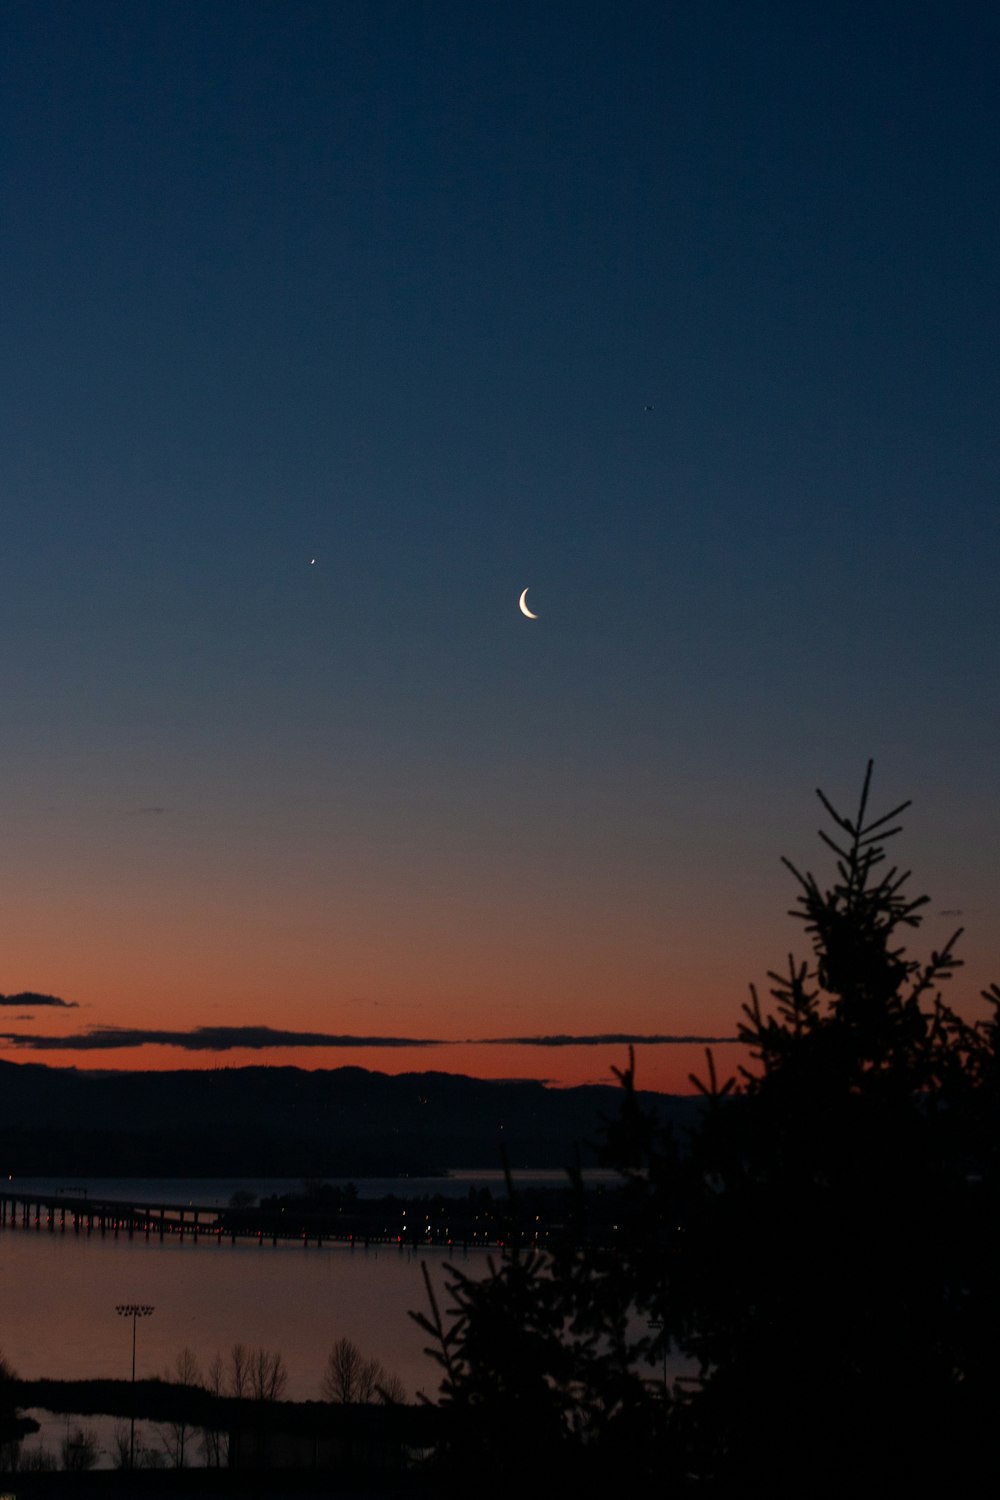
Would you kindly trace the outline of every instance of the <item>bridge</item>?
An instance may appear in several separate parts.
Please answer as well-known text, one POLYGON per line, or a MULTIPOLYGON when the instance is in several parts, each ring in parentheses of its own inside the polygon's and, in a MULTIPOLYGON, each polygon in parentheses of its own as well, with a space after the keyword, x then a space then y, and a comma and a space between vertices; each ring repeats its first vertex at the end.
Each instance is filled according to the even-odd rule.
POLYGON ((414 1216, 386 1226, 384 1216, 352 1215, 337 1217, 292 1214, 285 1223, 279 1215, 253 1209, 225 1209, 189 1203, 147 1203, 79 1193, 46 1193, 19 1188, 10 1180, 0 1185, 0 1229, 92 1235, 163 1240, 175 1235, 179 1240, 229 1242, 235 1246, 238 1239, 276 1245, 281 1241, 321 1247, 326 1242, 366 1248, 370 1245, 398 1245, 400 1249, 436 1245, 452 1249, 501 1244, 494 1226, 480 1234, 463 1226, 455 1234, 431 1228, 414 1216))
MULTIPOLYGON (((0 1228, 56 1232, 106 1235, 165 1239, 169 1235, 198 1242, 200 1238, 236 1243, 238 1238, 265 1241, 293 1240, 322 1246, 324 1239, 355 1243, 355 1235, 292 1229, 274 1225, 224 1224, 224 1211, 212 1207, 171 1203, 138 1203, 128 1200, 75 1194, 48 1194, 17 1189, 6 1183, 0 1190, 0 1228)), ((361 1243, 388 1242, 390 1236, 365 1235, 361 1243)))
POLYGON ((8 1182, 0 1186, 0 1228, 6 1227, 53 1231, 70 1229, 77 1233, 126 1233, 130 1239, 138 1232, 149 1238, 152 1233, 162 1239, 168 1234, 190 1235, 197 1240, 199 1233, 218 1232, 221 1228, 220 1211, 211 1207, 169 1203, 141 1204, 128 1200, 67 1193, 47 1194, 21 1189, 8 1182))

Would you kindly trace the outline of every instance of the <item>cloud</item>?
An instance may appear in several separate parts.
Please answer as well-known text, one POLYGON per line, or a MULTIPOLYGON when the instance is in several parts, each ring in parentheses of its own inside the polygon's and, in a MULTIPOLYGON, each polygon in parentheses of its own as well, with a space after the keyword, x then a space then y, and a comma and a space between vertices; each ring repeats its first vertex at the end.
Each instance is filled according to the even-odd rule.
POLYGON ((378 1036, 335 1035, 326 1033, 272 1029, 266 1026, 227 1027, 195 1027, 185 1031, 99 1027, 67 1036, 49 1036, 19 1033, 0 1033, 0 1039, 9 1044, 31 1050, 75 1050, 82 1051, 115 1050, 152 1045, 174 1046, 191 1051, 225 1051, 237 1048, 259 1049, 293 1047, 360 1048, 427 1047, 442 1045, 437 1040, 378 1036))
POLYGON ((735 1036, 719 1036, 619 1033, 606 1033, 589 1035, 552 1035, 518 1036, 478 1039, 476 1045, 508 1045, 550 1047, 616 1045, 717 1045, 737 1043, 740 1039, 735 1036))
MULTIPOLYGON (((547 1035, 471 1038, 465 1040, 345 1034, 279 1029, 263 1026, 200 1026, 185 1030, 141 1029, 100 1026, 69 1035, 47 1035, 0 1031, 0 1043, 34 1051, 107 1051, 158 1045, 196 1052, 223 1052, 235 1049, 265 1050, 296 1047, 340 1049, 367 1048, 416 1048, 470 1046, 512 1046, 547 1047, 645 1045, 719 1045, 735 1043, 740 1039, 734 1036, 676 1035, 628 1033, 607 1033, 587 1035, 547 1035)), ((68 1003, 50 999, 44 1003, 63 1005, 68 1003)), ((36 997, 19 996, 19 1003, 36 997)))
POLYGON ((17 994, 7 995, 0 994, 0 1006, 29 1008, 33 1009, 41 1007, 78 1008, 78 1002, 69 1002, 57 997, 29 992, 22 992, 17 994))

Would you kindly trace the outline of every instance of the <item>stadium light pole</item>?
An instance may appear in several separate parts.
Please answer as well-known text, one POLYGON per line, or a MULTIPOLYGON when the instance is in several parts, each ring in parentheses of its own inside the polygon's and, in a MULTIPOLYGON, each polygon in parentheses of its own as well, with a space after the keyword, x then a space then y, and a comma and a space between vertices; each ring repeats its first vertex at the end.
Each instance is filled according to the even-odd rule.
POLYGON ((131 1379, 132 1389, 131 1398, 130 1449, 129 1468, 134 1471, 135 1406, 134 1390, 136 1374, 136 1326, 138 1318, 150 1316, 155 1310, 154 1305, 127 1303, 116 1305, 115 1310, 118 1315, 132 1318, 132 1368, 131 1379))

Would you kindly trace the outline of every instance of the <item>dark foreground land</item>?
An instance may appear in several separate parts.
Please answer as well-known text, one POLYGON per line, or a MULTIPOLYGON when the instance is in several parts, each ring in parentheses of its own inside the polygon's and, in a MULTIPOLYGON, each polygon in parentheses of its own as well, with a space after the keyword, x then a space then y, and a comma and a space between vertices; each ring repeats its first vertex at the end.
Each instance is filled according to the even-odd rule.
POLYGON ((45 1472, 18 1471, 0 1474, 0 1494, 24 1497, 70 1495, 96 1496, 251 1495, 267 1496, 313 1494, 422 1495, 429 1493, 418 1473, 419 1459, 434 1450, 439 1434, 439 1413, 432 1405, 372 1404, 351 1405, 217 1396, 202 1388, 155 1380, 135 1382, 98 1379, 79 1381, 7 1381, 4 1398, 19 1410, 40 1410, 82 1418, 101 1416, 155 1423, 176 1433, 184 1430, 193 1453, 203 1434, 212 1434, 221 1466, 45 1472))
POLYGON ((416 1500, 429 1500, 440 1495, 440 1488, 417 1476, 402 1476, 392 1481, 377 1478, 370 1481, 309 1470, 235 1471, 224 1469, 186 1469, 180 1470, 92 1471, 81 1474, 66 1472, 0 1474, 1 1494, 16 1496, 18 1500, 114 1500, 126 1500, 133 1496, 157 1500, 172 1500, 176 1497, 254 1497, 258 1500, 285 1500, 292 1497, 324 1495, 363 1496, 371 1500, 409 1496, 416 1500))

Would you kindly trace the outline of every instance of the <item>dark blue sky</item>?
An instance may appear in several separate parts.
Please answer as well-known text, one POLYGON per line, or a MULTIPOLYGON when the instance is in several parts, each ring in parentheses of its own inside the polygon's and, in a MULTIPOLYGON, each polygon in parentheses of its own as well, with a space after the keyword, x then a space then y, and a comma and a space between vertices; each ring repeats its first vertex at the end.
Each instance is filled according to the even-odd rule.
POLYGON ((905 858, 944 906, 967 908, 970 997, 997 973, 988 929, 998 893, 997 461, 998 9, 989 3, 336 3, 13 3, 2 24, 4 388, 0 412, 0 800, 7 832, 0 933, 10 969, 0 985, 79 999, 83 1025, 253 1024, 455 1037, 516 1031, 730 1031, 745 989, 791 942, 779 853, 810 857, 816 783, 847 803, 873 754, 885 803, 916 798, 905 858), (526 584, 537 623, 516 612, 526 584))

